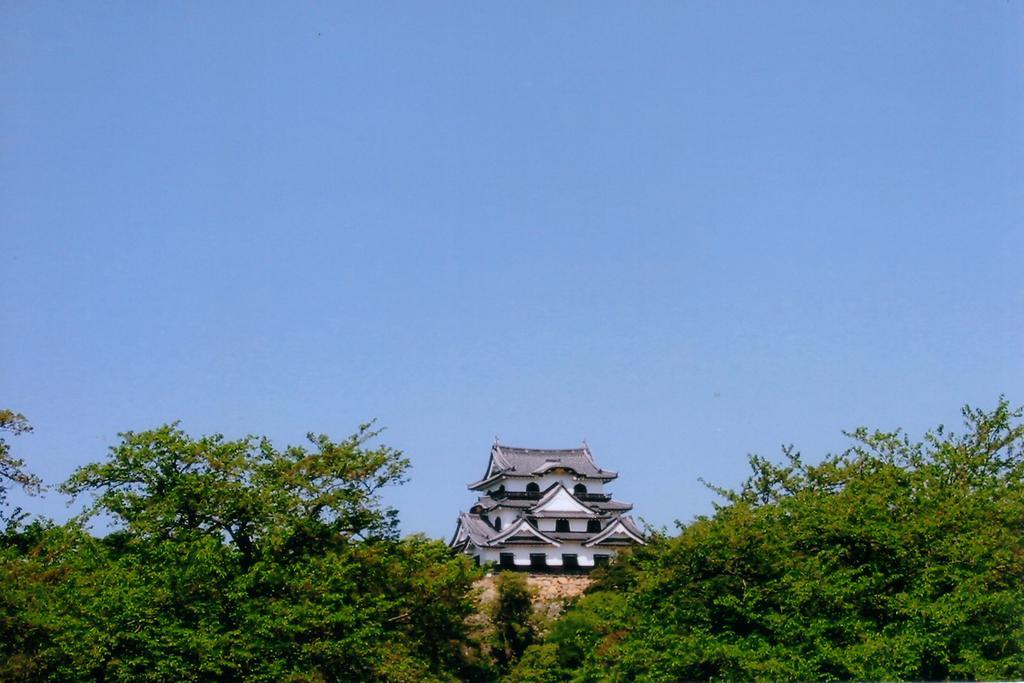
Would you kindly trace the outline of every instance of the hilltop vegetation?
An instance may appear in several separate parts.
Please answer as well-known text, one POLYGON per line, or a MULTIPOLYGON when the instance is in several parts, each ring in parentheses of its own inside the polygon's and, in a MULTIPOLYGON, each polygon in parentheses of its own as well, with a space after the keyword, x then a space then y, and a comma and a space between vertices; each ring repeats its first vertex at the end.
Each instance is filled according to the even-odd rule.
MULTIPOLYGON (((398 451, 369 444, 375 434, 367 425, 342 442, 312 435, 308 446, 277 449, 264 438, 190 437, 174 425, 125 435, 104 460, 79 469, 61 490, 93 501, 87 514, 113 519, 117 530, 100 538, 86 531, 87 516, 62 526, 6 511, 0 554, 0 680, 246 680, 339 681, 504 680, 513 681, 805 680, 1008 679, 1024 677, 1024 427, 1021 413, 1002 401, 992 412, 965 408, 962 434, 936 429, 918 443, 904 434, 856 430, 848 451, 810 463, 790 448, 779 465, 753 456, 750 477, 738 489, 714 488, 722 498, 713 515, 682 526, 674 538, 661 535, 596 575, 595 585, 554 623, 536 624, 518 581, 501 581, 491 642, 475 643, 465 624, 474 607, 471 585, 482 572, 435 540, 397 535, 395 511, 380 505, 378 490, 403 481, 409 463, 398 451)), ((40 484, 0 440, 0 482, 37 489, 40 484)), ((25 418, 5 411, 9 433, 27 430, 25 418)))
POLYGON ((1024 674, 1024 427, 1004 400, 992 413, 964 408, 966 432, 958 436, 937 428, 918 443, 901 434, 855 430, 851 449, 811 466, 789 449, 781 466, 753 456, 751 477, 737 490, 716 489, 725 499, 713 515, 683 527, 675 538, 660 538, 610 568, 587 595, 554 626, 546 643, 528 648, 511 681, 686 680, 873 680, 1020 679, 1024 674))
POLYGON ((387 446, 368 448, 369 426, 340 443, 311 434, 309 447, 274 448, 267 440, 250 437, 232 442, 219 436, 192 439, 174 425, 140 433, 126 433, 104 462, 81 467, 62 488, 67 493, 94 497, 86 517, 100 513, 114 519, 119 529, 99 539, 85 532, 83 518, 62 527, 41 523, 7 530, 0 556, 0 680, 234 680, 261 681, 378 680, 401 681, 446 680, 473 673, 462 669, 463 620, 473 609, 468 588, 479 572, 466 557, 452 555, 443 543, 422 538, 397 538, 396 511, 380 506, 377 490, 402 481, 409 461, 387 446))

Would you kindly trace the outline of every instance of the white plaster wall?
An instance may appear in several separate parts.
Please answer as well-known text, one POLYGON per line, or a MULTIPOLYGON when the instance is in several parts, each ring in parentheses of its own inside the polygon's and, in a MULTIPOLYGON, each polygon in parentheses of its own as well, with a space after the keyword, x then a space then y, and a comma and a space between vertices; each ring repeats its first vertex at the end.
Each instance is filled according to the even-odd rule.
MULTIPOLYGON (((556 519, 552 518, 542 518, 537 520, 537 524, 540 531, 547 531, 554 532, 556 528, 556 519)), ((570 517, 569 522, 570 531, 577 532, 575 531, 584 532, 587 530, 587 518, 578 519, 570 517)))
MULTIPOLYGON (((505 510, 500 512, 494 511, 488 513, 488 518, 493 525, 496 519, 500 518, 502 523, 501 530, 504 531, 514 522, 518 515, 512 511, 505 510)), ((587 518, 568 518, 570 531, 577 532, 575 531, 583 532, 587 531, 587 518)), ((537 527, 542 531, 555 531, 556 527, 556 518, 541 518, 537 520, 537 527)))
POLYGON ((576 554, 580 567, 594 567, 593 557, 595 553, 608 555, 614 557, 616 551, 603 549, 595 551, 591 548, 586 548, 578 543, 563 543, 559 548, 553 548, 546 546, 533 547, 527 546, 518 546, 514 548, 501 549, 485 548, 479 549, 479 555, 482 563, 490 562, 499 563, 501 552, 511 552, 515 554, 515 566, 526 567, 530 565, 530 554, 542 552, 547 553, 547 563, 549 567, 557 567, 562 565, 562 554, 576 554))
POLYGON ((502 524, 501 529, 502 531, 506 529, 508 523, 512 521, 512 516, 509 512, 500 513, 496 511, 491 511, 488 515, 488 519, 494 524, 496 519, 501 519, 502 524))
POLYGON ((577 480, 579 481, 566 482, 567 487, 571 492, 574 486, 581 483, 585 485, 588 493, 598 493, 596 494, 604 493, 604 480, 589 479, 577 480))

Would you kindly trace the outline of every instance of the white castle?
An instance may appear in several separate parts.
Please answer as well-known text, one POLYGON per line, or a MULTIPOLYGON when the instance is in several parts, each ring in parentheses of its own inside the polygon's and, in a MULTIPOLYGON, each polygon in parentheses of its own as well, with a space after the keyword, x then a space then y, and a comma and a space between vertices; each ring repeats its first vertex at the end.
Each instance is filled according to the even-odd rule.
POLYGON ((582 448, 553 450, 510 447, 495 443, 492 447, 485 477, 468 485, 468 489, 480 492, 480 497, 468 512, 460 513, 451 546, 474 557, 478 564, 496 562, 501 568, 537 571, 586 571, 609 561, 621 547, 645 543, 642 533, 627 512, 633 508, 631 504, 613 500, 604 490, 605 484, 617 478, 617 473, 604 470, 596 465, 586 444, 582 448))

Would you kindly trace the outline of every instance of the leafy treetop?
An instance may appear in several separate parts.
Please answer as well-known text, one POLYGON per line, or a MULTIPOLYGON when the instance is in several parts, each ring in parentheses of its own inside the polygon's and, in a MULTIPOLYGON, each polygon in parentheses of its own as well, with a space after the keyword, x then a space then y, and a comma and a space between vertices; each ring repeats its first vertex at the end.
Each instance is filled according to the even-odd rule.
POLYGON ((151 431, 122 433, 122 442, 110 449, 109 460, 80 467, 60 489, 74 497, 90 491, 95 499, 84 515, 109 514, 134 534, 163 537, 205 533, 227 538, 249 563, 268 552, 287 552, 338 541, 394 539, 397 534, 397 512, 379 503, 380 488, 403 481, 410 462, 399 452, 387 446, 367 448, 365 444, 379 433, 366 423, 357 433, 341 441, 333 441, 325 435, 308 434, 309 445, 276 449, 268 439, 250 436, 231 441, 218 434, 192 439, 174 423, 151 431))
POLYGON ((1020 679, 1024 671, 1024 413, 1001 399, 993 411, 963 408, 965 430, 959 435, 939 427, 917 442, 902 432, 854 430, 850 449, 809 465, 790 447, 781 465, 753 456, 750 476, 738 490, 716 489, 725 499, 710 518, 698 518, 672 539, 657 537, 610 567, 591 592, 552 629, 547 642, 528 650, 510 680, 668 680, 727 679, 871 680, 1020 679))
MULTIPOLYGON (((12 483, 20 487, 30 495, 39 494, 43 488, 42 482, 38 476, 32 474, 25 470, 24 461, 11 455, 10 446, 1 435, 5 432, 15 436, 32 431, 32 427, 24 415, 7 409, 0 409, 0 506, 5 505, 7 484, 12 483)), ((9 523, 17 523, 22 517, 17 510, 12 517, 6 520, 9 523)))

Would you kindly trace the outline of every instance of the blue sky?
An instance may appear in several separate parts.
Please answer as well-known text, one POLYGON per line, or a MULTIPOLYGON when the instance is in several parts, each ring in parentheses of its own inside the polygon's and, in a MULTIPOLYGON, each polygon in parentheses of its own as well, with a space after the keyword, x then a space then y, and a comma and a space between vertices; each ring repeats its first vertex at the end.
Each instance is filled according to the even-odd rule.
MULTIPOLYGON (((697 479, 733 486, 745 477, 747 452, 775 456, 782 443, 795 443, 811 460, 845 446, 841 430, 863 425, 912 431, 958 422, 962 403, 991 407, 1001 393, 1024 404, 1024 227, 1024 10, 1018 2, 966 3, 376 3, 3 3, 0 7, 0 322, 0 405, 25 412, 37 429, 14 447, 49 483, 61 482, 76 466, 102 458, 119 433, 179 420, 190 433, 268 434, 281 444, 300 441, 308 430, 344 436, 372 417, 413 461, 412 482, 387 496, 401 510, 404 530, 444 537, 473 498, 463 485, 481 475, 492 439, 523 446, 572 447, 585 438, 601 464, 622 473, 613 490, 655 526, 709 512, 714 497, 697 479)), ((27 506, 61 520, 70 513, 59 493, 27 506)))

